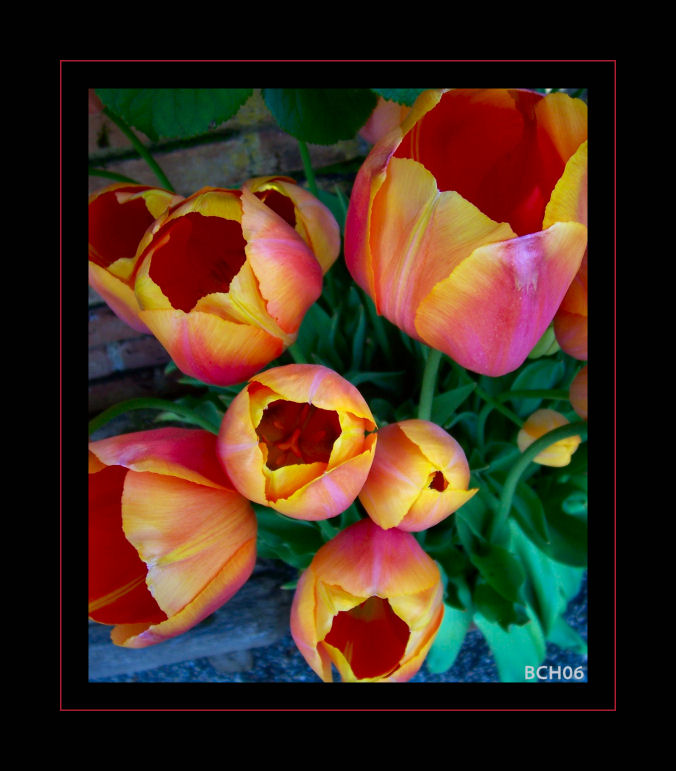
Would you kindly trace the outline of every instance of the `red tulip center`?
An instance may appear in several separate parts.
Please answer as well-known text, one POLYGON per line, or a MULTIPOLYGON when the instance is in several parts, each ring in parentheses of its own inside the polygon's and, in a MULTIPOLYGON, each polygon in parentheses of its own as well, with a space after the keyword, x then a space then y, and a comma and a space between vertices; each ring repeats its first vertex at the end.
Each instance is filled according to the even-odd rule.
POLYGON ((556 150, 550 137, 537 123, 535 106, 543 97, 535 92, 519 91, 480 91, 458 89, 446 93, 437 106, 425 115, 406 136, 394 155, 419 161, 436 179, 439 191, 455 191, 480 209, 485 215, 498 222, 508 222, 517 235, 538 232, 542 226, 544 211, 556 183, 563 172, 565 163, 556 150))
POLYGON ((336 411, 322 409, 308 403, 299 403, 283 400, 276 400, 266 407, 256 431, 260 441, 267 446, 267 465, 269 469, 274 470, 283 466, 319 462, 328 463, 333 445, 341 432, 340 422, 336 411))
POLYGON ((288 197, 273 189, 261 191, 256 193, 257 197, 286 221, 291 227, 295 228, 296 222, 296 217, 294 204, 288 197))
POLYGON ((159 286, 174 308, 189 312, 202 297, 217 292, 226 293, 232 280, 237 274, 246 260, 245 241, 240 223, 215 216, 204 216, 196 212, 191 212, 167 224, 156 236, 162 234, 170 236, 153 254, 149 271, 150 278, 159 286))
POLYGON ((131 472, 120 466, 111 466, 89 476, 89 616, 100 623, 111 624, 143 623, 152 624, 166 620, 166 616, 150 593, 145 581, 147 568, 130 542, 125 537, 122 525, 121 499, 126 475, 131 472))
POLYGON ((324 640, 342 652, 349 664, 356 678, 360 679, 387 676, 398 666, 404 654, 410 634, 409 626, 394 613, 387 600, 374 596, 349 611, 341 611, 334 617, 331 629, 324 640))
POLYGON ((89 206, 89 243, 93 250, 90 254, 90 259, 105 269, 119 258, 134 258, 140 241, 145 232, 155 219, 148 210, 145 201, 141 198, 135 199, 123 204, 118 203, 115 192, 99 195, 89 206))
POLYGON ((448 482, 441 471, 435 471, 431 476, 429 483, 429 488, 442 492, 448 488, 448 482))

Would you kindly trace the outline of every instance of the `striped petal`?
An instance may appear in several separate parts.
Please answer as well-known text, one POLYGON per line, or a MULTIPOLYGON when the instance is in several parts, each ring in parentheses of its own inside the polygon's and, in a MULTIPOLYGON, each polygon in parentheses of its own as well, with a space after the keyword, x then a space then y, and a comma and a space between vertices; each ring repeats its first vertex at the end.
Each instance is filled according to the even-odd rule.
POLYGON ((495 377, 511 372, 521 365, 549 325, 580 265, 586 245, 587 229, 578 222, 555 223, 545 231, 478 248, 453 271, 449 277, 438 283, 420 305, 416 315, 416 328, 420 337, 429 345, 446 353, 462 366, 470 370, 495 377))

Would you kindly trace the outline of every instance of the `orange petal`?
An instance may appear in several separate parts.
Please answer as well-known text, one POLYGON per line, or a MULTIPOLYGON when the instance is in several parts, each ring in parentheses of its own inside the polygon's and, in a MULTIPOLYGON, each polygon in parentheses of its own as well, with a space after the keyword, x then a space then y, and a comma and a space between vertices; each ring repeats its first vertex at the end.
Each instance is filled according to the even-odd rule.
POLYGON ((115 276, 104 268, 90 261, 89 266, 89 285, 99 294, 114 313, 122 320, 138 332, 150 334, 150 330, 139 318, 140 307, 133 290, 126 282, 115 276))
POLYGON ((420 305, 416 317, 416 328, 421 338, 429 345, 442 351, 469 370, 496 377, 512 371, 521 365, 549 325, 579 267, 586 246, 587 229, 578 222, 555 223, 545 231, 478 248, 454 270, 450 276, 437 284, 420 305))
POLYGON ((91 473, 105 466, 120 466, 139 472, 144 471, 167 475, 213 488, 232 490, 232 484, 216 458, 217 441, 215 436, 206 430, 179 428, 161 428, 115 436, 89 443, 91 473))
POLYGON ((549 202, 546 208, 543 223, 543 230, 558 221, 575 221, 588 225, 587 196, 587 144, 585 140, 568 161, 561 177, 554 188, 549 202))
MULTIPOLYGON (((562 414, 550 409, 540 409, 530 415, 517 435, 517 443, 521 452, 542 436, 556 428, 566 425, 570 422, 562 414)), ((572 456, 581 442, 581 436, 572 436, 560 440, 550 445, 533 458, 533 462, 548 466, 561 467, 569 464, 572 456)))
MULTIPOLYGON (((329 209, 312 194, 293 182, 290 178, 269 176, 250 179, 244 185, 254 193, 272 190, 289 199, 294 207, 294 225, 297 232, 310 247, 325 274, 336 260, 340 251, 340 233, 338 224, 329 209)), ((265 202, 269 207, 272 203, 266 197, 265 202)))
POLYGON ((535 105, 535 115, 539 129, 546 134, 553 144, 562 160, 566 163, 577 150, 581 143, 588 139, 588 110, 587 105, 583 100, 571 97, 567 94, 560 92, 548 94, 535 105))
POLYGON ((187 314, 179 310, 145 310, 140 312, 140 317, 166 349, 176 365, 181 371, 206 383, 223 386, 242 382, 282 353, 284 349, 283 342, 260 329, 227 321, 211 314, 195 311, 187 314))
POLYGON ((148 567, 147 584, 157 603, 170 618, 194 600, 222 569, 229 558, 256 537, 256 520, 248 501, 233 491, 210 488, 179 478, 151 473, 136 474, 127 477, 122 498, 122 518, 125 535, 148 567))
POLYGON ((588 367, 586 364, 577 374, 571 383, 569 391, 569 398, 572 406, 575 411, 582 419, 587 420, 588 416, 588 367))
POLYGON ((296 333, 308 308, 320 297, 322 289, 322 269, 306 243, 285 221, 270 209, 245 187, 242 192, 242 231, 247 243, 246 254, 259 283, 261 293, 267 303, 268 312, 287 333, 296 333))

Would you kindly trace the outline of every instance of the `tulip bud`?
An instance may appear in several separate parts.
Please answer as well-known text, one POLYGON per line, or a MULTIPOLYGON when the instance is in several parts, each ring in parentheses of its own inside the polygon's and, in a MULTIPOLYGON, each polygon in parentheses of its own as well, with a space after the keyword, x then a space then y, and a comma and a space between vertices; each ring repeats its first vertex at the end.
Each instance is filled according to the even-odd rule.
POLYGON ((371 412, 358 390, 338 374, 323 366, 293 364, 266 370, 253 377, 231 403, 224 417, 218 439, 219 457, 234 485, 247 499, 270 507, 292 518, 308 520, 321 520, 338 515, 354 501, 363 485, 372 462, 377 435, 365 433, 376 428, 371 412))
POLYGON ((441 351, 469 370, 496 377, 515 370, 523 363, 553 319, 579 267, 587 244, 586 209, 586 165, 587 109, 585 103, 561 93, 544 95, 519 89, 454 89, 423 91, 399 127, 392 128, 373 147, 355 179, 346 220, 344 257, 354 280, 373 298, 377 311, 413 338, 441 351))
POLYGON ((137 331, 147 333, 151 332, 138 316, 140 309, 133 290, 137 265, 136 252, 142 237, 157 218, 173 205, 181 201, 182 197, 168 191, 148 186, 122 183, 116 183, 92 194, 89 199, 89 285, 99 293, 116 315, 137 331))
POLYGON ((299 650, 309 665, 325 683, 333 681, 332 664, 336 667, 343 682, 404 682, 414 676, 421 666, 440 626, 444 612, 441 576, 436 563, 425 553, 412 535, 396 528, 384 531, 369 519, 363 519, 345 529, 319 549, 298 582, 291 610, 291 633, 299 650))
POLYGON ((256 518, 250 503, 235 491, 216 459, 216 437, 207 431, 176 428, 167 428, 127 434, 93 442, 89 446, 89 617, 95 621, 114 626, 110 639, 119 646, 139 648, 158 643, 187 631, 228 601, 250 576, 256 560, 256 518))
MULTIPOLYGON (((561 414, 551 409, 541 409, 533 413, 525 422, 517 437, 517 443, 521 452, 542 436, 559 427, 569 424, 568 420, 561 414)), ((554 467, 561 467, 569 464, 572 456, 581 442, 581 436, 571 436, 557 441, 545 449, 533 458, 533 462, 554 467)))
POLYGON ((339 226, 330 210, 312 194, 296 184, 291 178, 270 176, 250 179, 244 185, 269 207, 285 219, 298 233, 309 246, 325 274, 337 259, 341 246, 339 226))
POLYGON ((140 317, 166 349, 181 371, 206 383, 222 386, 242 382, 277 357, 295 340, 304 315, 322 292, 322 269, 309 247, 293 227, 245 187, 241 190, 205 188, 191 196, 157 222, 142 244, 135 290, 141 308, 140 317))
POLYGON ((477 492, 477 488, 468 491, 470 476, 469 466, 464 452, 458 442, 440 427, 428 421, 413 419, 388 425, 378 430, 378 440, 374 458, 368 477, 359 497, 371 519, 383 529, 397 527, 406 531, 419 531, 433 526, 457 510, 477 492))

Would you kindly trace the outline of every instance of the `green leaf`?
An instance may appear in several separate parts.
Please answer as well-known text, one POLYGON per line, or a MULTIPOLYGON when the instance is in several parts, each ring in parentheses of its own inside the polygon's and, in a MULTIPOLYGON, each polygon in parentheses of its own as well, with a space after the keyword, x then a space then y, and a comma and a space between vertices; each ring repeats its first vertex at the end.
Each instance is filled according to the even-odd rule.
POLYGON ((429 672, 436 674, 446 672, 453 664, 461 647, 472 619, 472 614, 468 611, 462 611, 445 604, 443 620, 426 658, 426 665, 429 672))
POLYGON ((253 89, 96 89, 97 94, 106 107, 119 115, 130 125, 146 134, 153 142, 163 138, 188 138, 201 134, 234 116, 253 93, 253 89))
POLYGON ((419 95, 429 89, 371 89, 377 94, 386 100, 391 101, 411 107, 419 95))
POLYGON ((466 400, 476 387, 476 383, 472 383, 449 390, 434 397, 432 405, 432 421, 440 426, 445 427, 454 415, 458 407, 466 400))
POLYGON ((587 655, 588 650, 586 642, 583 639, 562 617, 558 617, 548 635, 548 641, 564 649, 568 649, 583 655, 587 655))
POLYGON ((472 596, 472 602, 474 607, 482 616, 506 629, 512 624, 526 623, 527 619, 524 608, 521 604, 508 601, 483 580, 479 579, 475 585, 472 596))
POLYGON ((519 598, 519 590, 525 578, 523 567, 517 558, 505 548, 491 544, 485 544, 481 552, 469 553, 470 560, 477 568, 488 584, 503 597, 510 602, 517 602, 519 598))
POLYGON ((537 494, 524 482, 520 482, 516 488, 512 503, 513 504, 512 515, 527 536, 535 543, 540 546, 545 546, 550 543, 550 536, 543 506, 537 494))
POLYGON ((300 140, 314 144, 329 145, 340 141, 354 138, 358 131, 366 122, 377 103, 377 95, 369 89, 263 89, 263 97, 268 108, 282 130, 300 140))
POLYGON ((258 525, 258 544, 263 547, 266 552, 271 552, 277 558, 299 569, 304 569, 309 564, 317 550, 323 545, 324 541, 318 528, 308 521, 290 519, 269 508, 253 503, 258 525))
MULTIPOLYGON (((565 371, 565 366, 562 361, 551 359, 539 359, 524 367, 512 383, 511 390, 546 389, 551 389, 560 383, 565 371)), ((511 400, 515 412, 521 417, 527 417, 539 408, 542 400, 538 398, 516 398, 511 400)))
POLYGON ((512 626, 506 631, 500 625, 479 616, 475 616, 474 621, 486 640, 495 659, 499 675, 502 682, 526 682, 526 666, 538 667, 544 659, 546 654, 546 642, 541 628, 532 611, 528 608, 527 613, 529 617, 528 623, 520 626, 512 626))

